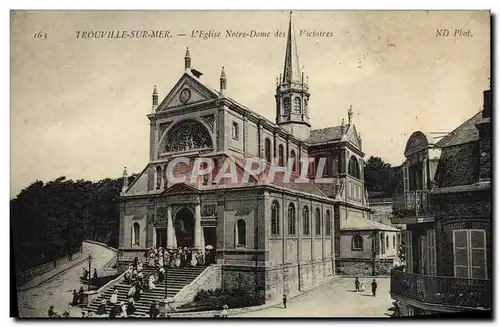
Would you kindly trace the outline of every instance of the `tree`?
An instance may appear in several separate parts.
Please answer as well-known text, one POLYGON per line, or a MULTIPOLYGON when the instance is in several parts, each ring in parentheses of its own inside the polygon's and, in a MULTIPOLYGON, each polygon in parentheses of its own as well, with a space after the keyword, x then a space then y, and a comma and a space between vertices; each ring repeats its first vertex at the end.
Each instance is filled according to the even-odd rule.
MULTIPOLYGON (((107 178, 97 182, 82 180, 68 180, 62 176, 46 183, 37 180, 21 191, 19 195, 10 201, 11 215, 11 225, 13 237, 15 264, 17 271, 23 271, 41 264, 67 255, 68 250, 74 250, 80 247, 83 240, 88 239, 104 242, 114 247, 118 247, 119 211, 115 198, 120 194, 122 183, 122 178, 113 179, 107 178)), ((129 179, 129 183, 138 175, 134 174, 129 179)))
POLYGON ((379 157, 372 156, 365 162, 364 171, 365 186, 368 192, 374 194, 374 193, 382 197, 391 197, 395 194, 400 192, 402 188, 402 173, 400 167, 394 167, 384 161, 379 157))

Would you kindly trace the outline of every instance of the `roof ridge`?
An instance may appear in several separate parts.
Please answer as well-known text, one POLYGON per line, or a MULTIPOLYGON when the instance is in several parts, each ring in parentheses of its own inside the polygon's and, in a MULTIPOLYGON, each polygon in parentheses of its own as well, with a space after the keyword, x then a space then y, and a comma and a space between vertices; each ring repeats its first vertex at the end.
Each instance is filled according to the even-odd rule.
POLYGON ((447 146, 442 144, 448 139, 451 138, 451 137, 456 135, 456 132, 462 128, 473 120, 480 114, 481 114, 482 110, 480 110, 480 111, 476 113, 468 119, 467 120, 463 122, 453 130, 444 136, 437 142, 434 144, 437 146, 441 146, 445 147, 447 146))

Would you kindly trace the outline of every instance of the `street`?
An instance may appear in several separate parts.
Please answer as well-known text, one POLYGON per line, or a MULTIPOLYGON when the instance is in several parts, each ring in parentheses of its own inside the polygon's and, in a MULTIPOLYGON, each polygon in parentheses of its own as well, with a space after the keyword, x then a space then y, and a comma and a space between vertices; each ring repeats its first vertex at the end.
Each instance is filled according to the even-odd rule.
POLYGON ((391 312, 387 310, 392 306, 392 301, 389 294, 390 278, 377 278, 378 288, 376 297, 371 296, 370 278, 359 278, 368 286, 364 292, 354 292, 354 278, 339 277, 330 284, 321 287, 307 294, 288 301, 286 310, 282 305, 258 311, 250 312, 233 316, 236 317, 331 317, 387 317, 391 312))
MULTIPOLYGON (((69 305, 72 299, 72 293, 75 288, 77 292, 82 285, 79 279, 81 275, 84 267, 88 269, 88 261, 84 262, 62 273, 46 283, 34 288, 25 291, 21 291, 17 294, 19 310, 19 317, 47 317, 47 312, 52 304, 56 312, 61 314, 67 309, 72 317, 81 317, 81 310, 78 308, 74 308, 69 305)), ((83 251, 83 255, 87 256, 90 250, 93 256, 92 267, 92 272, 94 268, 101 269, 116 255, 114 252, 96 244, 85 243, 83 251)))

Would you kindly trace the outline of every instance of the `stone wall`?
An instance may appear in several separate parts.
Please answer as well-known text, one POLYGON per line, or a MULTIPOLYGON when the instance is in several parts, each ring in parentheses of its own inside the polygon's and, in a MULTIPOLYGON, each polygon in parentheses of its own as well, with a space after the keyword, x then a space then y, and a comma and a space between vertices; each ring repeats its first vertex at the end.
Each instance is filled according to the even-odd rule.
POLYGON ((443 148, 436 173, 436 181, 439 187, 462 185, 466 185, 471 184, 477 181, 479 176, 479 147, 478 142, 475 142, 443 148))
POLYGON ((306 291, 326 282, 334 276, 333 271, 333 261, 331 260, 295 264, 283 265, 266 268, 265 277, 265 298, 266 302, 279 301, 285 292, 289 298, 301 292, 306 291))
MULTIPOLYGON (((362 260, 337 259, 336 266, 336 275, 357 276, 373 276, 373 260, 362 260)), ((390 269, 392 269, 394 265, 393 259, 387 259, 383 260, 375 260, 375 276, 390 276, 390 269)))
POLYGON ((194 281, 187 285, 183 288, 175 295, 174 300, 175 300, 174 307, 187 303, 192 302, 194 298, 199 291, 204 290, 211 290, 221 288, 222 284, 222 270, 220 265, 213 265, 206 268, 194 281))

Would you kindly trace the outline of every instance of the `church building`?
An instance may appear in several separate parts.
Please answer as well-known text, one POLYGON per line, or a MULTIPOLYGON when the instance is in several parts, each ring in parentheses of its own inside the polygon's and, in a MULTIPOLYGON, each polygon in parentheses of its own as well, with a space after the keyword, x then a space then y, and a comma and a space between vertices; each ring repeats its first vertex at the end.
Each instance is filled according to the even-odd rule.
POLYGON ((311 129, 310 88, 299 65, 296 42, 290 17, 286 44, 284 68, 275 90, 276 116, 274 121, 260 115, 226 95, 228 79, 223 66, 218 90, 210 88, 203 80, 200 72, 193 67, 189 48, 185 52, 183 74, 167 95, 160 101, 156 85, 152 97, 152 111, 148 116, 150 123, 150 147, 148 164, 130 185, 125 177, 122 193, 118 199, 120 210, 120 242, 118 263, 122 270, 135 257, 141 258, 148 248, 161 246, 170 248, 185 247, 202 250, 210 245, 216 250, 216 264, 221 267, 221 286, 250 288, 267 301, 279 299, 284 293, 292 295, 328 281, 335 273, 337 264, 346 258, 344 266, 355 265, 364 260, 370 262, 381 257, 386 237, 393 238, 391 227, 371 221, 368 200, 364 186, 362 140, 352 121, 352 110, 349 110, 347 124, 343 119, 339 126, 316 130, 311 129), (276 173, 273 179, 265 178, 265 174, 248 176, 248 159, 266 160, 268 173, 270 162, 285 167, 287 162, 293 162, 289 180, 281 173, 276 173), (303 182, 300 177, 304 169, 313 177, 322 169, 322 176, 333 180, 329 183, 303 182), (197 158, 214 162, 209 174, 193 178, 192 172, 199 169, 197 158), (237 170, 237 183, 226 178, 215 178, 228 164, 237 170), (301 165, 302 160, 314 157, 309 165, 301 165))

